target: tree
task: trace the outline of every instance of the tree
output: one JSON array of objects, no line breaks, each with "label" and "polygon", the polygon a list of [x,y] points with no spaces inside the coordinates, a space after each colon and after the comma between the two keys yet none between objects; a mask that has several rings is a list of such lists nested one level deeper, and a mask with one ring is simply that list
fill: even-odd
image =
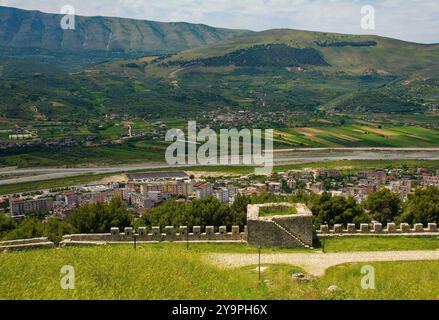
[{"label": "tree", "polygon": [[3,238],[7,240],[23,239],[27,239],[43,237],[45,234],[45,227],[43,223],[34,218],[26,218],[16,228],[5,234]]},{"label": "tree", "polygon": [[235,221],[237,225],[244,226],[247,222],[247,208],[250,203],[251,203],[251,199],[248,197],[239,193],[238,193],[235,199],[235,200],[231,206],[232,213],[234,217],[234,221]]},{"label": "tree", "polygon": [[370,195],[367,200],[363,203],[365,208],[369,211],[373,219],[383,224],[386,224],[395,221],[397,217],[401,214],[402,210],[402,202],[398,194],[394,193],[387,189],[384,188],[379,191]]},{"label": "tree", "polygon": [[417,189],[415,193],[409,196],[409,198],[405,204],[403,208],[403,213],[400,217],[398,222],[405,223],[415,224],[416,223],[422,223],[425,225],[429,223],[439,223],[439,188],[435,187],[429,187],[422,189]]},{"label": "tree", "polygon": [[355,199],[351,197],[347,198],[339,196],[334,197],[329,193],[325,192],[311,204],[311,209],[314,215],[314,224],[316,228],[323,224],[327,223],[331,226],[338,224],[344,224],[353,223],[357,224],[370,222],[370,217],[365,212],[361,206],[357,203]]},{"label": "tree", "polygon": [[120,198],[114,198],[108,204],[100,203],[90,205],[86,205],[74,211],[69,217],[67,221],[71,224],[75,232],[84,233],[105,233],[110,232],[111,227],[117,227],[122,228],[129,227],[132,223],[132,219],[131,214],[127,211],[126,206]]},{"label": "tree", "polygon": [[51,241],[57,244],[61,242],[63,238],[64,235],[74,233],[74,229],[68,222],[62,221],[56,218],[50,217],[52,218],[49,218],[47,223],[45,226],[45,230],[44,235],[48,237],[49,241]]},{"label": "tree", "polygon": [[4,237],[3,236],[3,235],[16,228],[16,223],[13,219],[9,217],[4,214],[0,214],[0,238]]}]

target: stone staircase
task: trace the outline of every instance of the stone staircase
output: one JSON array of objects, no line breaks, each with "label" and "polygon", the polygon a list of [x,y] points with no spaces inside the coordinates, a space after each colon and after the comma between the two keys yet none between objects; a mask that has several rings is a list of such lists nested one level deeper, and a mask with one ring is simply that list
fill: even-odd
[{"label": "stone staircase", "polygon": [[293,239],[299,243],[305,248],[310,248],[310,246],[305,244],[302,240],[289,231],[278,223],[276,221],[272,220],[272,223],[278,227],[280,229],[286,233]]}]

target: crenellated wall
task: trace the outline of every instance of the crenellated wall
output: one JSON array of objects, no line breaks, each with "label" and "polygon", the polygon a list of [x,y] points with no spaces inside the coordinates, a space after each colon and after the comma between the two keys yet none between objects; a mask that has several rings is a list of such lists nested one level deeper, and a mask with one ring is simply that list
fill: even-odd
[{"label": "crenellated wall", "polygon": [[247,228],[245,228],[244,232],[240,232],[239,226],[234,226],[231,228],[231,232],[228,232],[227,227],[223,226],[219,228],[219,232],[215,232],[214,226],[207,226],[204,233],[200,226],[194,226],[191,233],[185,225],[177,229],[171,226],[168,226],[163,229],[159,227],[152,227],[152,232],[148,232],[146,227],[140,227],[137,231],[132,228],[125,228],[123,233],[120,232],[119,228],[112,228],[111,233],[105,234],[78,234],[65,236],[63,244],[67,242],[75,243],[76,242],[132,242],[135,240],[138,242],[182,242],[186,241],[193,242],[214,242],[247,241]]},{"label": "crenellated wall", "polygon": [[375,223],[373,224],[361,224],[359,230],[355,224],[348,224],[346,228],[340,224],[335,225],[333,229],[330,229],[328,225],[322,225],[316,232],[317,237],[326,237],[336,235],[356,235],[360,236],[383,235],[391,235],[395,236],[400,235],[434,235],[439,234],[438,225],[435,223],[429,223],[425,229],[424,224],[415,224],[413,228],[408,223],[402,223],[398,226],[394,223],[388,223],[385,229],[381,223]]}]

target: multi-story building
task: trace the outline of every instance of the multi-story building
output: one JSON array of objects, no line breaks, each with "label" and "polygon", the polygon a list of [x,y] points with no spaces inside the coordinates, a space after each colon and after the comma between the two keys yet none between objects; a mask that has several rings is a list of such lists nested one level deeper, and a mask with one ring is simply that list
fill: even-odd
[{"label": "multi-story building", "polygon": [[24,200],[20,200],[10,199],[10,211],[12,216],[24,216],[30,213],[35,212],[47,212],[53,209],[53,204],[54,202],[52,198],[41,198],[43,199]]},{"label": "multi-story building", "polygon": [[155,203],[159,203],[163,201],[163,196],[161,191],[149,191],[146,196],[150,199]]},{"label": "multi-story building", "polygon": [[195,186],[194,185],[194,190],[195,196],[197,199],[201,199],[205,197],[210,196],[213,194],[213,190],[212,185],[211,185],[207,183],[202,183],[204,184],[199,184]]},{"label": "multi-story building", "polygon": [[67,192],[63,194],[64,198],[64,203],[68,206],[75,206],[79,203],[79,199],[78,194],[77,194],[73,192]]},{"label": "multi-story building", "polygon": [[214,197],[218,199],[221,203],[229,203],[229,190],[226,188],[219,188],[221,189],[214,190],[213,195],[214,193]]},{"label": "multi-story building", "polygon": [[141,194],[146,195],[151,191],[159,191],[163,193],[168,193],[174,196],[181,195],[186,195],[188,196],[193,194],[193,186],[191,181],[181,180],[174,181],[166,181],[154,182],[146,183],[141,185]]},{"label": "multi-story building", "polygon": [[131,205],[136,208],[143,209],[150,209],[154,207],[154,205],[153,201],[149,198],[139,193],[132,193],[131,196]]},{"label": "multi-story building", "polygon": [[437,187],[439,187],[439,175],[430,175],[424,174],[422,177],[421,186],[428,187],[432,186]]}]

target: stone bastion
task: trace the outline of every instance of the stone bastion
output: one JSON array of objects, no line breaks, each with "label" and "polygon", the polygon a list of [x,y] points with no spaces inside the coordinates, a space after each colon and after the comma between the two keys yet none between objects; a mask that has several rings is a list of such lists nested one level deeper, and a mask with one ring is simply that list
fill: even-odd
[{"label": "stone bastion", "polygon": [[[247,228],[248,244],[254,246],[265,248],[269,247],[288,248],[310,248],[313,244],[313,216],[311,211],[303,204],[279,203],[268,203],[270,204],[249,205],[247,212]],[[276,215],[276,210],[288,209],[289,207],[296,213],[288,215]],[[261,211],[269,209],[274,213],[269,216],[262,216]]]}]

